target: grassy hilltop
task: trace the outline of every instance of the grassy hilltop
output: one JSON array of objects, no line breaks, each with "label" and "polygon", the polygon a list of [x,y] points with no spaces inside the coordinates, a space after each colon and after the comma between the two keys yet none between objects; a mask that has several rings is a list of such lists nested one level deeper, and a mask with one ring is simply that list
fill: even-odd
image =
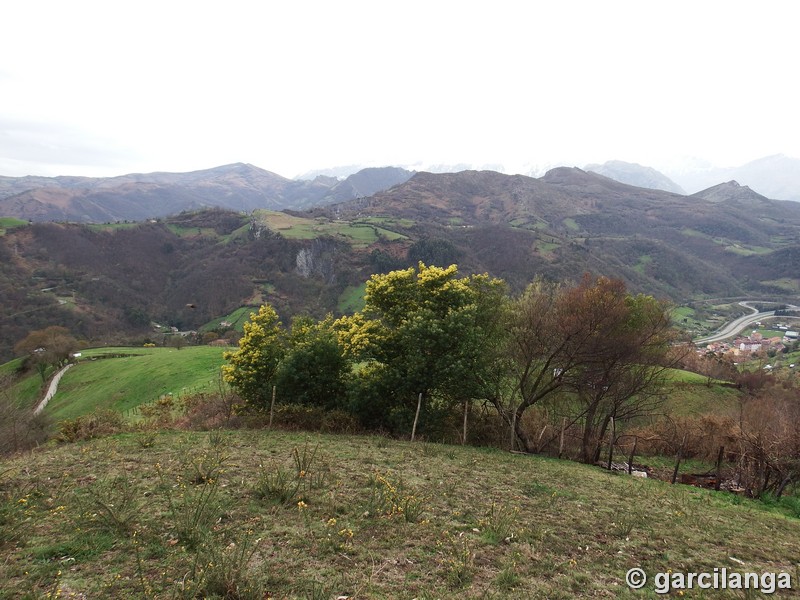
[{"label": "grassy hilltop", "polygon": [[[716,567],[742,571],[788,571],[796,582],[800,551],[800,521],[761,504],[731,495],[624,476],[569,462],[512,454],[498,450],[395,441],[376,436],[340,436],[263,431],[125,434],[36,452],[0,463],[0,540],[5,558],[0,565],[0,597],[107,597],[168,598],[211,597],[244,598],[495,598],[657,597],[651,583],[638,593],[628,590],[623,576],[637,565],[650,574],[668,571],[711,571]],[[700,594],[695,589],[688,597],[740,598],[731,591]]]}]

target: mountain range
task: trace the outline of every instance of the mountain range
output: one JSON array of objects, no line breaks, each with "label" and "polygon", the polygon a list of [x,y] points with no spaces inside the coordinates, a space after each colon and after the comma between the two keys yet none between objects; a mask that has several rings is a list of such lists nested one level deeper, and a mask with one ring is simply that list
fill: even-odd
[{"label": "mountain range", "polygon": [[[275,188],[274,195],[284,200],[301,185],[314,185],[327,204],[305,209],[279,211],[260,208],[250,211],[205,208],[141,222],[96,224],[2,221],[0,240],[0,357],[7,357],[11,347],[29,331],[50,324],[63,324],[89,340],[106,341],[149,335],[152,321],[192,330],[243,307],[271,302],[285,320],[300,312],[319,316],[353,310],[370,275],[416,264],[457,264],[463,273],[488,273],[502,278],[517,292],[538,275],[554,280],[575,280],[586,272],[622,278],[631,290],[681,302],[696,298],[745,296],[795,299],[800,291],[800,202],[771,200],[744,185],[729,181],[690,195],[633,186],[580,168],[555,168],[539,178],[485,171],[413,174],[405,181],[368,195],[365,190],[387,185],[378,171],[349,180],[319,179],[297,184],[247,165],[233,165],[211,173],[185,174],[188,185],[164,184],[174,198],[197,198],[195,190],[205,190],[205,197],[247,198],[246,190]],[[336,189],[353,198],[335,203]],[[158,173],[144,183],[158,190]],[[92,194],[110,194],[96,181]]]},{"label": "mountain range", "polygon": [[[585,171],[593,171],[621,182],[637,186],[664,190],[682,194],[698,192],[721,183],[734,180],[755,190],[769,198],[800,201],[800,160],[779,154],[761,158],[736,167],[717,167],[698,159],[684,159],[659,170],[638,164],[616,160],[608,161],[602,164],[588,164],[582,167]],[[510,169],[503,165],[437,164],[417,163],[403,166],[409,170],[442,173],[470,170],[492,170],[508,174],[520,174],[539,178],[554,167],[571,165],[556,164],[538,165],[529,164]],[[310,179],[321,173],[343,177],[358,171],[360,167],[352,165],[347,167],[307,173],[303,178]]]},{"label": "mountain range", "polygon": [[414,172],[392,167],[363,169],[342,180],[320,175],[311,180],[292,180],[248,164],[237,163],[205,170],[183,173],[132,174],[109,178],[67,177],[0,177],[0,216],[9,216],[35,221],[107,222],[144,220],[201,208],[218,207],[238,211],[250,211],[257,208],[282,209],[297,209],[337,202],[368,195],[406,181]]},{"label": "mountain range", "polygon": [[[249,164],[238,163],[187,173],[164,173],[132,174],[108,178],[70,177],[0,177],[0,215],[34,221],[93,222],[139,221],[209,207],[219,207],[237,211],[251,211],[258,208],[277,210],[311,208],[369,196],[405,182],[414,175],[415,171],[398,167],[363,168],[350,167],[308,174],[310,178],[290,179]],[[696,169],[677,173],[677,181],[650,167],[619,161],[588,165],[584,169],[633,186],[684,194],[686,189],[698,192],[725,182],[735,181],[769,198],[800,200],[800,161],[780,155],[761,159],[735,169]],[[468,170],[467,165],[433,165],[428,171],[443,174]]]},{"label": "mountain range", "polygon": [[586,170],[593,171],[624,183],[679,193],[695,193],[724,182],[734,181],[758,191],[767,198],[800,201],[800,160],[782,155],[774,155],[756,160],[737,167],[719,168],[700,163],[672,169],[665,174],[650,167],[619,161],[609,161],[601,165],[594,164],[585,166]]}]

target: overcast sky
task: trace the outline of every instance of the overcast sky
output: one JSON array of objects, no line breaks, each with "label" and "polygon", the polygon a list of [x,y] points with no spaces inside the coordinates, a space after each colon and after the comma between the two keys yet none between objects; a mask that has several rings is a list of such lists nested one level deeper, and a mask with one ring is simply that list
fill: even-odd
[{"label": "overcast sky", "polygon": [[0,39],[0,175],[115,175],[133,172],[193,170],[244,161],[288,177],[336,165],[418,165],[465,163],[477,166],[504,165],[507,172],[561,164],[569,166],[618,159],[666,169],[692,156],[729,167],[777,152],[800,158],[800,87],[797,76],[800,53],[800,1],[630,0],[470,1],[285,1],[5,0]]}]

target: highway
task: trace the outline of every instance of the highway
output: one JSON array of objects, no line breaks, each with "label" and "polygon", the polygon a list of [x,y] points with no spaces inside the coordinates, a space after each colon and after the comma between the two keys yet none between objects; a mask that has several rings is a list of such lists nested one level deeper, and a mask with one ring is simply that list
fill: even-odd
[{"label": "highway", "polygon": [[[769,311],[761,312],[749,305],[749,301],[743,301],[738,303],[754,312],[750,314],[738,318],[719,329],[712,335],[699,338],[694,340],[695,345],[703,345],[724,340],[733,337],[745,328],[765,318],[774,316],[774,311]],[[798,307],[789,304],[789,308],[796,308]],[[788,319],[798,317],[783,317]]]}]

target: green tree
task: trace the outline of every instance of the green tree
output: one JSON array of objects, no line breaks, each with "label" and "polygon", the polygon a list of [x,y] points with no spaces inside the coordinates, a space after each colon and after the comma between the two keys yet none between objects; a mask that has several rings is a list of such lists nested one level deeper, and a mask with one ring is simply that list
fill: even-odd
[{"label": "green tree", "polygon": [[425,404],[434,403],[428,410],[438,408],[473,395],[480,388],[478,374],[485,371],[482,351],[490,334],[491,317],[502,307],[503,283],[482,274],[459,279],[456,265],[444,268],[419,263],[419,267],[373,275],[367,283],[364,312],[341,319],[334,325],[344,338],[344,346],[360,361],[368,363],[369,381],[383,394],[386,411],[383,417],[394,421],[394,425],[409,427],[420,394]]},{"label": "green tree", "polygon": [[293,320],[286,352],[276,374],[276,384],[282,398],[295,403],[318,406],[328,409],[342,407],[345,401],[347,388],[347,377],[351,369],[350,363],[345,356],[337,335],[332,326],[333,322],[330,316],[319,323],[308,317],[300,317]]},{"label": "green tree", "polygon": [[188,345],[188,341],[183,335],[179,334],[175,334],[167,337],[167,345],[172,348],[175,348],[176,350],[180,350]]},{"label": "green tree", "polygon": [[257,313],[250,315],[250,320],[243,324],[243,333],[237,350],[225,352],[222,357],[230,363],[222,366],[224,380],[232,386],[249,405],[262,409],[268,406],[276,372],[284,353],[284,336],[279,318],[274,309],[268,305],[262,305]]},{"label": "green tree", "polygon": [[47,367],[59,368],[67,363],[71,354],[77,346],[77,342],[66,327],[58,326],[50,326],[40,330],[33,331],[15,345],[15,352],[19,355],[26,357],[26,361],[37,369],[44,383],[46,379]]}]

